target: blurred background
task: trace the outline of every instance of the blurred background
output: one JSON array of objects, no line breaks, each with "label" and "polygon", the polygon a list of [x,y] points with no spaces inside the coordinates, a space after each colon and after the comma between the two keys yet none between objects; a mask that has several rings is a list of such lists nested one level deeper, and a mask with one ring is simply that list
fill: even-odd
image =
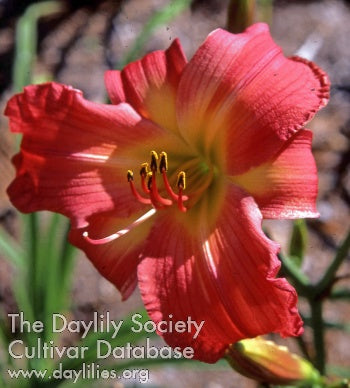
[{"label": "blurred background", "polygon": [[[141,55],[150,51],[167,48],[175,38],[179,38],[188,59],[212,29],[226,26],[229,0],[193,0],[177,9],[175,2],[163,0],[79,1],[56,1],[56,6],[44,16],[37,18],[35,48],[24,47],[21,57],[16,39],[17,24],[34,1],[0,0],[0,107],[2,112],[6,102],[20,84],[19,78],[28,76],[31,82],[54,80],[82,90],[87,99],[98,102],[106,102],[106,92],[103,81],[104,70],[118,67],[136,54]],[[313,149],[319,172],[319,187],[318,208],[321,218],[307,222],[309,232],[306,252],[301,269],[313,281],[317,281],[333,258],[336,248],[345,237],[350,223],[350,2],[341,0],[291,1],[262,1],[257,18],[270,24],[272,35],[287,56],[296,54],[310,57],[329,74],[332,84],[330,104],[307,126],[314,131]],[[120,319],[143,305],[137,292],[126,302],[121,303],[119,294],[114,287],[99,275],[82,253],[78,252],[71,268],[72,285],[68,287],[68,307],[70,316],[76,319],[90,320],[94,311],[103,312],[110,311],[114,319]],[[181,366],[167,365],[152,368],[150,387],[198,387],[209,388],[232,387],[255,387],[256,383],[238,375],[224,363],[214,366],[187,363]],[[331,372],[345,377],[350,374],[350,306],[346,296],[325,301],[325,318],[329,327],[326,333],[327,362]],[[11,205],[6,194],[6,188],[15,175],[10,159],[17,150],[16,138],[9,133],[7,118],[0,116],[0,227],[16,240],[21,237],[22,219]],[[0,249],[0,305],[6,327],[6,314],[18,311],[18,301],[15,295],[16,266]],[[270,235],[287,251],[293,224],[288,221],[272,221],[264,224]],[[337,273],[343,277],[338,283],[340,289],[349,290],[350,261],[348,256]],[[165,17],[146,30],[145,39],[139,40],[146,24],[166,7],[170,10],[169,17]],[[134,382],[106,383],[102,386],[136,386]],[[306,318],[309,314],[307,305],[301,299],[300,308]],[[25,50],[36,52],[27,66]],[[310,331],[306,325],[305,342],[307,347],[311,338]],[[294,340],[285,341],[294,351],[299,352]],[[68,337],[63,340],[73,344],[77,339]],[[57,238],[64,237],[64,232],[59,230]],[[20,63],[21,68],[19,76],[17,67]],[[99,381],[90,385],[101,386]]]}]

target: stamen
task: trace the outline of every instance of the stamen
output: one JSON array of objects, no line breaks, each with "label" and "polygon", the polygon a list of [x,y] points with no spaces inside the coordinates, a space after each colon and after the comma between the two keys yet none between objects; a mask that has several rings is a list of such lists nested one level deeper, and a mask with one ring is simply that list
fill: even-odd
[{"label": "stamen", "polygon": [[182,172],[179,172],[177,180],[177,186],[179,189],[183,189],[183,191],[186,187],[186,175],[184,171],[180,171]]},{"label": "stamen", "polygon": [[[158,191],[156,181],[156,177],[158,157],[157,153],[155,151],[151,151],[151,159],[150,168],[152,173],[151,178],[151,183],[149,179],[148,182],[148,188],[151,192],[151,198],[153,205],[155,205],[153,202],[155,201],[162,205],[166,206],[170,206],[172,203],[172,201],[165,198],[161,197]],[[164,155],[163,158],[164,160]]]},{"label": "stamen", "polygon": [[[164,186],[166,190],[173,200],[176,201],[178,200],[178,196],[172,189],[169,182],[165,171],[162,172],[162,173],[164,184]],[[185,195],[183,195],[183,201],[189,200],[187,199],[189,198]]]},{"label": "stamen", "polygon": [[124,229],[121,230],[111,235],[104,238],[98,239],[93,239],[88,236],[88,232],[86,230],[83,234],[84,239],[88,241],[90,243],[94,245],[99,245],[107,243],[113,241],[126,234],[132,230],[137,226],[144,222],[156,213],[156,209],[151,209],[146,213],[132,223],[131,224],[128,228]]},{"label": "stamen", "polygon": [[148,187],[150,191],[150,197],[153,205],[156,206],[157,203],[163,206],[160,207],[168,206],[172,205],[172,201],[168,199],[161,197],[161,196],[158,191],[157,187],[156,178],[156,174],[152,172],[150,173],[149,174],[148,183]]},{"label": "stamen", "polygon": [[149,168],[149,167],[148,163],[145,163],[141,164],[140,174],[141,178],[141,184],[143,191],[147,194],[149,194],[150,190],[147,187],[146,182],[146,178],[148,174]]},{"label": "stamen", "polygon": [[166,172],[168,169],[167,155],[166,152],[161,152],[160,156],[159,169],[161,173]]},{"label": "stamen", "polygon": [[[166,173],[168,169],[167,156],[166,152],[161,152],[160,157],[159,169],[162,174],[163,179],[164,183],[164,186],[167,192],[174,201],[178,201],[178,196],[172,189],[168,180],[167,175]],[[188,199],[187,195],[182,197],[184,201]]]},{"label": "stamen", "polygon": [[157,172],[157,168],[158,156],[156,152],[155,151],[151,151],[151,161],[150,168],[152,172]]},{"label": "stamen", "polygon": [[127,173],[127,178],[128,182],[133,181],[134,177],[133,179],[133,172],[132,170],[128,170]]},{"label": "stamen", "polygon": [[164,186],[167,192],[175,202],[176,201],[178,200],[178,196],[179,195],[175,194],[170,185],[167,176],[166,171],[162,171],[163,180],[164,182]]},{"label": "stamen", "polygon": [[[187,196],[183,195],[183,191],[185,188],[185,172],[181,171],[178,175],[177,186],[179,191],[177,195],[170,186],[167,175],[168,166],[167,155],[164,151],[160,153],[160,158],[158,158],[158,154],[152,150],[151,153],[151,160],[150,164],[146,163],[141,164],[140,172],[141,180],[141,186],[143,191],[150,198],[145,198],[139,194],[135,187],[133,180],[134,179],[132,170],[128,170],[127,177],[133,196],[140,202],[146,204],[152,204],[155,209],[159,209],[164,208],[173,204],[173,201],[177,202],[178,208],[184,212],[188,209],[182,205],[184,201],[188,200]],[[159,194],[156,179],[158,168],[163,178],[164,184],[164,188],[171,198],[172,199],[165,198]]]},{"label": "stamen", "polygon": [[130,186],[132,193],[138,201],[144,204],[150,204],[152,203],[150,199],[142,197],[138,192],[135,187],[133,180],[134,180],[133,176],[133,172],[130,170],[128,170],[127,175],[127,179],[130,184]]},{"label": "stamen", "polygon": [[183,191],[186,187],[186,176],[184,171],[181,171],[178,175],[177,184],[179,191],[177,205],[178,203],[178,209],[183,212],[187,212],[187,208],[183,205],[184,198],[183,197]]},{"label": "stamen", "polygon": [[147,177],[147,187],[149,191],[151,191],[152,183],[152,172],[148,172]]},{"label": "stamen", "polygon": [[147,181],[147,185],[149,192],[149,194],[151,202],[155,209],[160,209],[165,208],[165,205],[163,205],[159,204],[154,196],[152,188],[152,172],[149,172],[148,175]]}]

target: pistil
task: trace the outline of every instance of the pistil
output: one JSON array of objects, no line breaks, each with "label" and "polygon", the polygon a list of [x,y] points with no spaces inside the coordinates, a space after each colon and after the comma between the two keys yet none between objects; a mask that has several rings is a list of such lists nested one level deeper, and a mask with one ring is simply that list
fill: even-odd
[{"label": "pistil", "polygon": [[124,229],[119,230],[118,232],[114,233],[111,235],[104,238],[98,239],[94,239],[90,238],[87,231],[86,230],[83,234],[84,239],[88,241],[90,243],[94,245],[102,245],[113,241],[126,234],[132,230],[136,227],[144,222],[154,215],[156,211],[156,209],[152,209],[140,217]]}]

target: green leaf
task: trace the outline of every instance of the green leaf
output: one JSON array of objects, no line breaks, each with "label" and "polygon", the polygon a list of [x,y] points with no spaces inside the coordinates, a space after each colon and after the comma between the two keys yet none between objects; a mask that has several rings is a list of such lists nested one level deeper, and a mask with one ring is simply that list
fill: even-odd
[{"label": "green leaf", "polygon": [[61,295],[60,293],[61,301],[61,305],[64,310],[68,306],[68,298],[70,291],[73,274],[73,269],[75,261],[75,257],[77,253],[77,248],[70,244],[68,238],[69,237],[70,225],[69,221],[65,218],[63,229],[64,233],[61,239],[60,261],[60,273],[62,282],[61,285]]},{"label": "green leaf", "polygon": [[18,21],[16,28],[15,39],[15,47],[16,47],[13,71],[13,80],[15,92],[21,91],[23,87],[31,83],[32,81],[32,68],[37,52],[37,45],[38,41],[37,32],[37,24],[39,18],[59,12],[63,9],[63,4],[58,1],[42,1],[44,2],[34,3],[28,7],[23,15]]},{"label": "green leaf", "polygon": [[337,299],[335,300],[343,299],[347,300],[350,299],[350,289],[340,289],[342,288],[334,290],[333,290],[329,296],[330,299]]},{"label": "green leaf", "polygon": [[59,301],[59,296],[61,289],[62,279],[59,269],[60,263],[59,244],[60,240],[59,238],[62,226],[62,217],[57,214],[51,214],[49,221],[49,226],[47,229],[47,233],[42,239],[44,243],[42,246],[40,262],[40,268],[41,274],[40,278],[41,284],[37,285],[42,288],[41,293],[42,293],[43,303],[42,309],[44,310],[45,326],[46,329],[45,334],[45,340],[47,341],[52,340],[54,336],[51,330],[49,330],[53,312],[54,313],[62,310]]},{"label": "green leaf", "polygon": [[292,256],[295,260],[295,264],[300,267],[304,258],[305,253],[307,244],[307,227],[304,219],[295,220],[293,224],[292,236],[291,237],[289,249],[289,256]]},{"label": "green leaf", "polygon": [[[9,329],[7,326],[5,319],[5,313],[2,307],[0,307],[1,316],[0,317],[0,349],[7,349],[9,344],[11,341],[11,334]],[[0,353],[0,369],[5,366],[4,358],[6,358],[6,364],[10,364],[14,363],[12,358],[8,352],[3,352],[3,354]],[[0,375],[2,375],[2,372],[0,372]]]},{"label": "green leaf", "polygon": [[0,228],[0,244],[1,256],[16,267],[21,267],[23,268],[25,264],[24,260],[25,252],[15,240],[2,228]]}]

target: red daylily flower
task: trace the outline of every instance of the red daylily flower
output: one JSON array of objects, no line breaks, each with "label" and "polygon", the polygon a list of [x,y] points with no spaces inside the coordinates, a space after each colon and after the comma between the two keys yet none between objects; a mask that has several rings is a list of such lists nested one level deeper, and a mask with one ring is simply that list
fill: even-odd
[{"label": "red daylily flower", "polygon": [[[14,205],[24,213],[46,209],[66,215],[72,222],[70,242],[84,250],[97,269],[118,288],[126,300],[138,283],[146,309],[153,320],[187,321],[189,317],[198,322],[206,321],[196,339],[194,332],[164,333],[163,337],[172,346],[193,346],[196,359],[215,363],[223,354],[227,345],[244,338],[275,332],[285,336],[299,335],[302,331],[302,322],[296,308],[297,294],[284,278],[275,278],[280,266],[276,253],[280,247],[264,235],[261,228],[262,218],[285,218],[316,217],[317,173],[310,149],[312,134],[303,127],[319,108],[326,104],[329,96],[329,83],[326,74],[312,63],[300,58],[284,58],[280,48],[272,41],[266,24],[256,24],[237,36],[220,29],[211,33],[188,64],[177,39],[166,51],[156,51],[118,71],[107,71],[105,81],[113,106],[86,101],[80,91],[55,83],[27,87],[9,101],[5,113],[10,117],[11,131],[24,133],[20,152],[14,159],[18,175],[7,191]],[[139,169],[142,164],[141,177],[135,179],[130,169]]]}]

